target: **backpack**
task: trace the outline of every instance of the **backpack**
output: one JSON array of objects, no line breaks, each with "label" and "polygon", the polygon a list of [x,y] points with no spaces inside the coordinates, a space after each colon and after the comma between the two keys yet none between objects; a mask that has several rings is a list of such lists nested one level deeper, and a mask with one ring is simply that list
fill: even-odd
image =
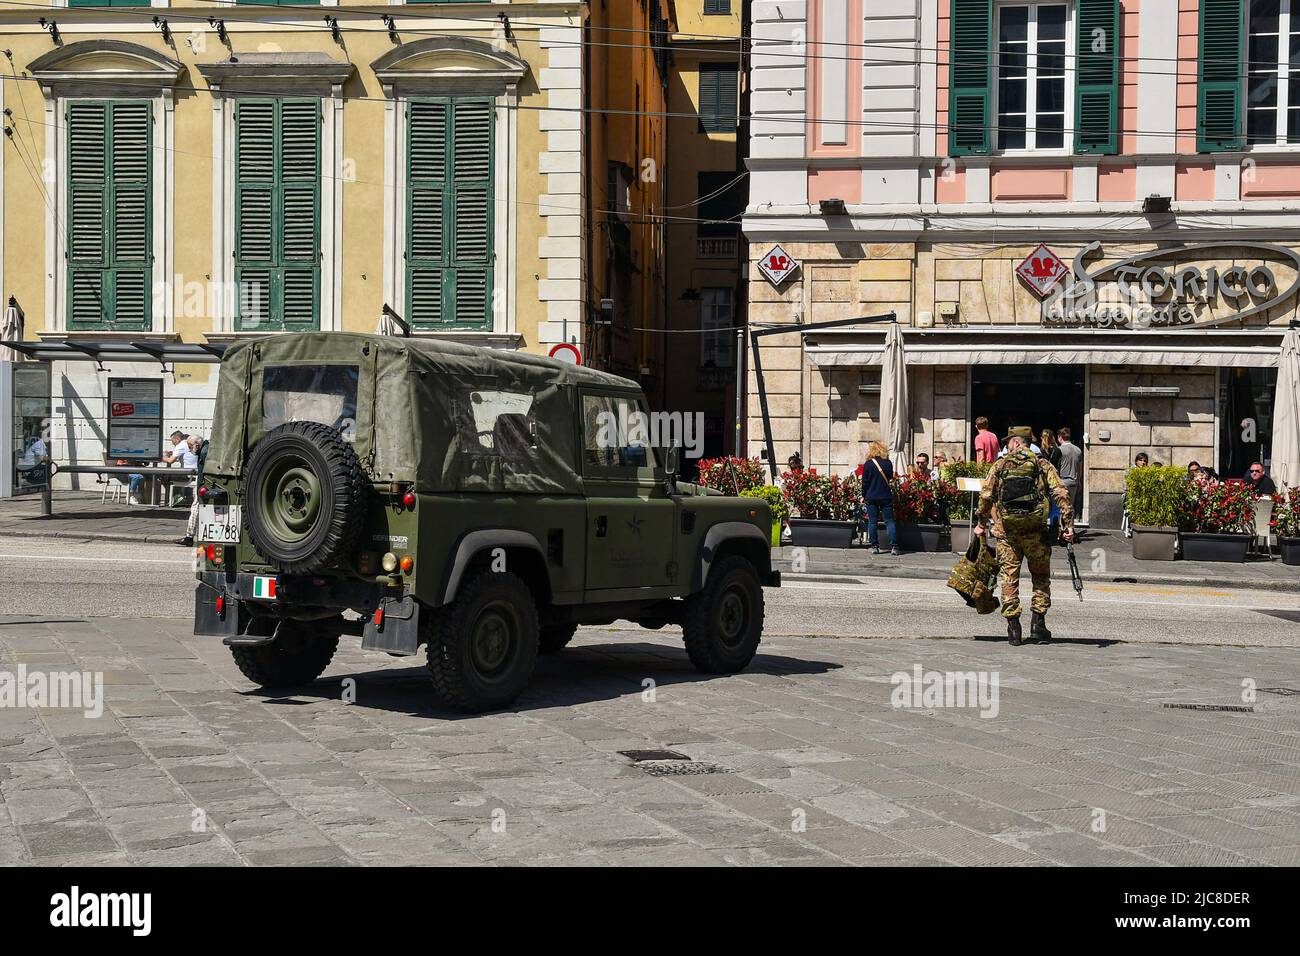
[{"label": "backpack", "polygon": [[1004,525],[1011,530],[1021,531],[1046,525],[1050,509],[1050,499],[1045,475],[1038,458],[1030,451],[1022,449],[1008,456],[1006,465],[1001,471],[1001,484],[997,503]]}]

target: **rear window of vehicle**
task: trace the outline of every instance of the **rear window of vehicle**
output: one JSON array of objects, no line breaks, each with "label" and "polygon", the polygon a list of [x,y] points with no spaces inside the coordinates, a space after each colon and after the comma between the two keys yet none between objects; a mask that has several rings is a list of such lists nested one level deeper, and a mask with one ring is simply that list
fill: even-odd
[{"label": "rear window of vehicle", "polygon": [[300,421],[320,422],[337,430],[346,442],[355,440],[359,368],[351,365],[271,365],[264,368],[262,383],[262,413],[264,434],[287,422]]}]

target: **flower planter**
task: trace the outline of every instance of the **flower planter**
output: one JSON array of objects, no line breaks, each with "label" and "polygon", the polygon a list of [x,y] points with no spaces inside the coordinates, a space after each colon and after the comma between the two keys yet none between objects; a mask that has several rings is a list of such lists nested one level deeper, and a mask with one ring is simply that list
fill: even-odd
[{"label": "flower planter", "polygon": [[1282,563],[1286,565],[1296,566],[1300,566],[1300,538],[1284,537],[1278,539],[1280,550]]},{"label": "flower planter", "polygon": [[964,554],[970,545],[971,532],[969,524],[962,520],[957,520],[950,527],[951,549],[953,553]]},{"label": "flower planter", "polygon": [[1182,548],[1182,556],[1183,560],[1218,562],[1241,563],[1245,561],[1249,544],[1252,539],[1252,535],[1237,533],[1199,533],[1185,532],[1181,534]]},{"label": "flower planter", "polygon": [[851,547],[856,531],[856,523],[851,521],[791,518],[787,520],[791,531],[790,545],[800,547],[841,548]]},{"label": "flower planter", "polygon": [[899,541],[898,546],[901,550],[917,552],[937,552],[941,550],[942,537],[945,526],[940,524],[916,524],[899,522],[897,528]]},{"label": "flower planter", "polygon": [[1177,528],[1162,526],[1151,527],[1136,525],[1132,526],[1132,553],[1134,558],[1141,560],[1175,561],[1178,536]]}]

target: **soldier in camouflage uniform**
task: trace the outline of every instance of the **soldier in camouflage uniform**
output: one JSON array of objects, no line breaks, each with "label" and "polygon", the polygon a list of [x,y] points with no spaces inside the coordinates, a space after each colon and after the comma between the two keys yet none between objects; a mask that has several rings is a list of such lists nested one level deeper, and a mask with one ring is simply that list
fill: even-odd
[{"label": "soldier in camouflage uniform", "polygon": [[1032,428],[1014,427],[1007,432],[1007,453],[995,462],[979,498],[976,533],[983,535],[989,528],[996,541],[996,552],[1001,578],[1002,615],[1007,619],[1009,642],[1016,647],[1022,643],[1019,579],[1022,561],[1027,561],[1033,585],[1031,636],[1037,640],[1050,639],[1044,617],[1050,605],[1050,563],[1052,542],[1049,538],[1049,517],[1052,500],[1059,506],[1061,527],[1066,540],[1072,541],[1074,516],[1069,492],[1051,463],[1031,451]]}]

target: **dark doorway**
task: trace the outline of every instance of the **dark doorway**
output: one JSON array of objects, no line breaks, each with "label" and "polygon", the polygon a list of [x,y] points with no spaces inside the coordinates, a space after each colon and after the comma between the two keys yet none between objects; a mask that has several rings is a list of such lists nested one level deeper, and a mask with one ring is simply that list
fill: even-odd
[{"label": "dark doorway", "polygon": [[[1085,367],[1081,365],[981,365],[972,368],[972,379],[968,455],[974,458],[974,420],[981,416],[987,417],[992,431],[1002,440],[1012,425],[1027,425],[1033,427],[1036,445],[1042,429],[1070,428],[1074,445],[1083,448],[1085,392]],[[1087,450],[1084,449],[1084,467],[1086,475]],[[1075,503],[1082,504],[1082,488]]]}]

